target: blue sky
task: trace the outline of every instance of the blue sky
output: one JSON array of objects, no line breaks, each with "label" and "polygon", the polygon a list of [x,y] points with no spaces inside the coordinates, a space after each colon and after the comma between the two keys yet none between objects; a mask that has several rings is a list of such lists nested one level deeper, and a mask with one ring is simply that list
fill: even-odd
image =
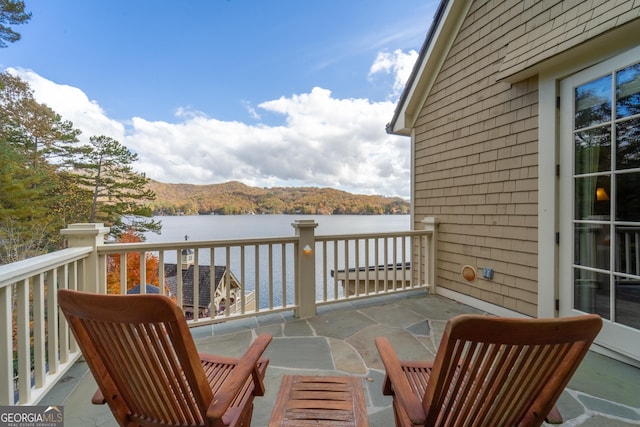
[{"label": "blue sky", "polygon": [[140,155],[137,169],[162,182],[213,183],[236,179],[255,186],[326,186],[364,194],[408,195],[409,141],[383,132],[432,20],[439,0],[193,0],[177,2],[142,0],[134,1],[26,0],[27,9],[34,14],[29,23],[16,27],[23,39],[0,51],[0,68],[19,75],[31,84],[36,96],[83,130],[83,138],[102,133],[119,140]]}]

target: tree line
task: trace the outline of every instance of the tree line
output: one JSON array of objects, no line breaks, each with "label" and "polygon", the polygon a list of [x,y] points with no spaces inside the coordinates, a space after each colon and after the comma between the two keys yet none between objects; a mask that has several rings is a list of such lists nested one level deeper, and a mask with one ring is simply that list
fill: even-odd
[{"label": "tree line", "polygon": [[146,188],[147,178],[142,174],[135,172],[132,165],[137,161],[137,155],[113,138],[103,135],[91,136],[88,142],[79,142],[81,132],[47,105],[37,101],[27,81],[3,71],[0,75],[0,264],[13,262],[61,248],[63,243],[60,233],[68,224],[82,222],[99,222],[111,227],[111,237],[116,238],[129,229],[141,234],[148,231],[160,232],[160,223],[153,220],[149,202],[155,198],[154,192]]},{"label": "tree line", "polygon": [[150,204],[155,215],[191,215],[216,214],[220,215],[241,214],[307,214],[322,215],[345,214],[365,215],[404,214],[409,213],[410,207],[409,202],[397,197],[388,197],[377,195],[358,195],[330,188],[302,187],[283,187],[261,188],[251,187],[236,181],[219,184],[202,185],[162,183],[150,180],[147,187],[153,190],[157,197]]}]

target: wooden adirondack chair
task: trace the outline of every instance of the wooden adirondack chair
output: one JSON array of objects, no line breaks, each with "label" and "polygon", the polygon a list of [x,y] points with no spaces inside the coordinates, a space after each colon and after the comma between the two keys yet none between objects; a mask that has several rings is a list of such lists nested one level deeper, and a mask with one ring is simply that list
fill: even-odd
[{"label": "wooden adirondack chair", "polygon": [[512,319],[473,315],[460,315],[448,321],[434,362],[411,362],[399,360],[389,341],[384,337],[376,337],[376,345],[386,370],[383,394],[392,395],[396,426],[540,426],[548,414],[559,415],[554,405],[585,355],[602,326],[602,319],[596,315],[587,315],[568,318],[546,319]]},{"label": "wooden adirondack chair", "polygon": [[103,404],[107,403],[120,426],[250,426],[254,396],[264,394],[263,379],[269,361],[260,357],[273,337],[262,333],[250,346],[242,358],[236,359],[198,353],[181,309],[167,297],[159,295],[100,295],[60,289],[58,293],[59,305],[66,318],[99,388],[91,402]]}]

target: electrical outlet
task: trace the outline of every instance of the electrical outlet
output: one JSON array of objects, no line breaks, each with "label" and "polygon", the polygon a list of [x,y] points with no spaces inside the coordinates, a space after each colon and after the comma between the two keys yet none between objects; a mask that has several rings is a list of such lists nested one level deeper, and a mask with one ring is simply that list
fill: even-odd
[{"label": "electrical outlet", "polygon": [[482,277],[488,280],[492,280],[494,275],[494,270],[490,268],[482,268]]}]

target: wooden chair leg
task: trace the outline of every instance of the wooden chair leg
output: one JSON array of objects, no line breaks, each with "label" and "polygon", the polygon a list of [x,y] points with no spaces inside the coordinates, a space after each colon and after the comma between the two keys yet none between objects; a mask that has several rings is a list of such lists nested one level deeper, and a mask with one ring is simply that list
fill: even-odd
[{"label": "wooden chair leg", "polygon": [[563,419],[561,414],[556,405],[554,405],[551,410],[547,415],[545,419],[546,422],[550,424],[561,424],[563,423]]}]

